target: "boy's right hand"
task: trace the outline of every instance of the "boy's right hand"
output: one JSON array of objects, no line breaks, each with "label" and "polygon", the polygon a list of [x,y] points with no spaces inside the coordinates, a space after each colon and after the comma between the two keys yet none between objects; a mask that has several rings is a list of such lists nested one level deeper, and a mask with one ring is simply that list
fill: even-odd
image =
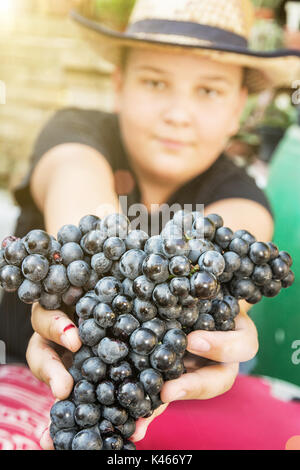
[{"label": "boy's right hand", "polygon": [[44,382],[50,387],[54,397],[60,400],[66,399],[70,395],[73,385],[73,378],[67,371],[64,365],[62,356],[55,350],[53,343],[63,347],[67,351],[74,353],[79,350],[82,344],[78,333],[78,329],[69,317],[63,312],[58,310],[52,311],[46,310],[41,307],[39,303],[35,303],[32,308],[31,324],[35,332],[31,338],[26,353],[26,358],[29,366],[33,374],[40,380]]}]

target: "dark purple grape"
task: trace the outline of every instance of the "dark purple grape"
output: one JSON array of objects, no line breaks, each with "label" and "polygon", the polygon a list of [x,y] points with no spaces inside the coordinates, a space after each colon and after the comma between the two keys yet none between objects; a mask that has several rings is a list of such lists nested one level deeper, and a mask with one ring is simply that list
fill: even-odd
[{"label": "dark purple grape", "polygon": [[125,240],[126,249],[128,250],[133,249],[139,250],[143,250],[146,242],[149,238],[149,237],[147,233],[141,230],[132,230],[127,236]]},{"label": "dark purple grape", "polygon": [[264,285],[261,289],[261,293],[266,297],[274,297],[279,294],[279,293],[281,289],[282,285],[280,280],[275,280],[273,279],[264,284]]},{"label": "dark purple grape", "polygon": [[237,253],[240,257],[243,257],[247,255],[248,254],[249,246],[248,242],[245,240],[241,238],[233,238],[228,247],[229,251]]},{"label": "dark purple grape", "polygon": [[103,252],[106,257],[110,260],[114,261],[119,260],[126,250],[126,246],[123,240],[118,237],[109,237],[104,243],[103,248]]},{"label": "dark purple grape", "polygon": [[163,338],[163,344],[169,345],[174,349],[175,353],[179,354],[183,353],[186,349],[187,345],[187,337],[185,333],[182,330],[178,329],[172,329],[167,331]]},{"label": "dark purple grape", "polygon": [[50,416],[53,424],[59,429],[68,429],[76,427],[75,418],[75,404],[68,400],[63,401],[59,401],[55,403],[52,407],[50,411]]},{"label": "dark purple grape", "polygon": [[78,404],[81,403],[92,403],[96,402],[95,385],[88,381],[84,379],[83,379],[76,384],[73,391],[75,400]]},{"label": "dark purple grape", "polygon": [[128,417],[128,415],[125,409],[120,407],[114,406],[104,406],[103,409],[102,414],[103,418],[104,418],[110,421],[113,425],[118,426],[123,424],[127,421]]},{"label": "dark purple grape", "polygon": [[132,280],[136,279],[138,276],[142,275],[142,271],[143,263],[145,259],[146,255],[142,250],[130,250],[123,254],[120,260],[120,270],[123,275],[124,276]]},{"label": "dark purple grape", "polygon": [[199,315],[197,322],[193,325],[193,329],[196,330],[201,330],[214,331],[215,329],[215,322],[213,316],[209,314],[203,313]]},{"label": "dark purple grape", "polygon": [[70,224],[68,225],[64,225],[59,231],[57,235],[57,241],[62,245],[63,245],[70,242],[80,243],[81,238],[82,234],[80,230],[77,226]]},{"label": "dark purple grape", "polygon": [[174,276],[187,276],[190,274],[191,268],[191,264],[189,259],[185,256],[175,256],[170,260],[169,265],[169,269],[170,273]]},{"label": "dark purple grape", "polygon": [[238,299],[245,299],[252,296],[255,290],[255,284],[249,279],[238,279],[231,281],[230,286],[231,294]]},{"label": "dark purple grape", "polygon": [[102,251],[104,243],[107,238],[107,235],[103,232],[99,230],[93,230],[84,235],[80,242],[81,247],[85,253],[91,256],[92,256]]},{"label": "dark purple grape", "polygon": [[24,243],[20,240],[16,240],[11,243],[5,248],[4,253],[4,257],[7,263],[14,266],[21,267],[22,264],[24,260],[28,255]]},{"label": "dark purple grape", "polygon": [[105,329],[113,326],[117,318],[117,314],[114,311],[112,307],[108,304],[102,303],[100,303],[94,307],[93,311],[93,315],[94,319],[99,326]]},{"label": "dark purple grape", "polygon": [[287,288],[293,285],[295,278],[295,277],[294,273],[290,270],[287,276],[281,280],[281,283],[283,288]]},{"label": "dark purple grape", "polygon": [[114,337],[121,339],[123,341],[127,341],[130,336],[140,325],[139,321],[132,315],[130,314],[123,314],[118,317],[112,329],[112,334],[113,332]]},{"label": "dark purple grape", "polygon": [[209,272],[215,276],[217,277],[221,275],[223,272],[225,268],[225,260],[223,256],[219,253],[216,251],[207,251],[200,256],[198,262],[200,269]]},{"label": "dark purple grape", "polygon": [[154,369],[150,368],[142,371],[139,376],[139,379],[143,386],[146,393],[150,395],[155,395],[159,394],[163,386],[164,382],[162,375],[159,371],[158,371]]},{"label": "dark purple grape", "polygon": [[133,302],[133,309],[132,314],[141,322],[149,321],[150,320],[156,317],[157,313],[157,308],[154,304],[153,302],[136,298],[135,298]]},{"label": "dark purple grape", "polygon": [[289,272],[289,267],[282,258],[279,257],[274,260],[273,260],[269,263],[272,271],[273,276],[273,279],[280,280],[284,279],[288,274]]},{"label": "dark purple grape", "polygon": [[265,243],[261,242],[255,242],[250,246],[249,253],[249,258],[257,265],[261,265],[267,263],[270,259],[270,250],[269,246]]},{"label": "dark purple grape", "polygon": [[3,289],[7,292],[16,292],[22,283],[23,282],[23,278],[21,270],[17,266],[7,265],[3,267],[2,267],[0,271],[0,284]]},{"label": "dark purple grape", "polygon": [[122,295],[118,295],[113,299],[112,306],[112,307],[117,314],[126,314],[131,313],[131,312],[133,308],[133,302],[131,298],[131,297],[121,294]]},{"label": "dark purple grape", "polygon": [[162,244],[162,250],[164,254],[167,258],[172,258],[175,256],[187,256],[189,253],[189,246],[187,242],[183,239],[179,238],[164,238]]},{"label": "dark purple grape", "polygon": [[223,226],[224,227],[221,227],[216,230],[214,239],[217,244],[222,248],[225,249],[227,248],[234,237],[234,235],[231,229]]},{"label": "dark purple grape", "polygon": [[79,327],[79,336],[82,342],[86,345],[92,347],[96,345],[98,343],[104,338],[106,334],[106,330],[98,325],[94,319],[89,319],[82,322]]},{"label": "dark purple grape", "polygon": [[112,381],[116,383],[118,383],[122,382],[126,379],[130,378],[133,374],[131,366],[128,361],[122,361],[122,362],[115,364],[117,365],[112,365],[109,370],[109,376]]},{"label": "dark purple grape", "polygon": [[145,275],[142,275],[138,277],[133,281],[132,289],[134,294],[138,297],[143,300],[150,300],[155,286],[155,283],[149,280]]},{"label": "dark purple grape", "polygon": [[162,344],[158,346],[157,346],[153,352],[150,356],[150,361],[153,368],[158,370],[161,371],[165,371],[169,369],[175,364],[176,360],[176,354],[173,347],[168,344]]},{"label": "dark purple grape", "polygon": [[50,236],[44,231],[40,230],[33,230],[27,234],[24,239],[24,244],[26,249],[29,254],[38,254],[46,256],[50,253],[50,251],[52,244],[52,240]]},{"label": "dark purple grape", "polygon": [[97,284],[95,288],[95,292],[101,302],[107,303],[111,303],[116,296],[123,293],[122,283],[112,276],[108,276],[100,280]]},{"label": "dark purple grape", "polygon": [[100,408],[97,404],[91,403],[81,403],[76,407],[75,412],[75,418],[76,424],[82,428],[90,427],[96,425],[100,418],[101,414]]},{"label": "dark purple grape", "polygon": [[192,295],[197,297],[200,299],[212,299],[216,295],[218,291],[219,285],[215,276],[208,272],[198,272],[193,274],[190,281],[191,283],[191,291]]},{"label": "dark purple grape", "polygon": [[139,328],[132,333],[130,337],[130,345],[133,351],[138,354],[147,355],[151,354],[157,344],[157,338],[156,334],[152,331],[145,328]]},{"label": "dark purple grape", "polygon": [[103,439],[103,448],[104,450],[113,451],[121,451],[123,448],[124,443],[122,438],[121,436],[117,434],[113,434],[113,435],[108,436]]},{"label": "dark purple grape", "polygon": [[74,261],[81,260],[83,260],[84,256],[84,254],[79,244],[74,242],[68,242],[62,246],[60,251],[62,262],[65,266],[67,266]]},{"label": "dark purple grape", "polygon": [[114,404],[115,400],[115,385],[110,381],[106,380],[98,384],[97,388],[96,389],[96,393],[98,401],[103,405],[109,406]]},{"label": "dark purple grape", "polygon": [[18,289],[18,296],[20,300],[26,304],[32,304],[36,302],[40,299],[42,292],[42,287],[41,283],[35,283],[26,279],[25,279]]},{"label": "dark purple grape", "polygon": [[113,339],[107,338],[109,337],[104,337],[100,342],[98,348],[98,355],[105,363],[110,364],[115,364],[119,361],[123,359],[127,356],[129,351],[127,345],[123,342],[119,340]]},{"label": "dark purple grape", "polygon": [[161,319],[157,317],[153,319],[142,323],[142,328],[145,328],[149,329],[155,333],[157,337],[159,342],[161,341],[166,331],[166,326],[165,321],[161,320]]},{"label": "dark purple grape", "polygon": [[216,229],[217,229],[221,228],[224,224],[223,218],[220,215],[216,214],[210,214],[207,216],[207,220],[208,219],[214,224]]},{"label": "dark purple grape", "polygon": [[100,358],[96,357],[92,357],[85,360],[81,368],[81,373],[84,379],[88,380],[90,382],[94,383],[98,383],[105,378],[106,374],[107,367],[106,365]]},{"label": "dark purple grape", "polygon": [[150,254],[144,259],[142,267],[143,274],[151,281],[156,282],[160,282],[158,283],[164,282],[168,279],[170,275],[168,267],[168,259],[164,255],[158,254]]},{"label": "dark purple grape", "polygon": [[86,429],[82,430],[77,434],[75,436],[72,443],[72,450],[79,451],[85,450],[89,451],[93,451],[102,450],[103,446],[103,443],[99,433],[95,432],[90,429]]},{"label": "dark purple grape", "polygon": [[70,284],[67,275],[67,271],[64,265],[52,265],[49,269],[48,274],[44,280],[43,283],[44,288],[48,293],[53,294],[61,294],[65,292],[69,288]]},{"label": "dark purple grape", "polygon": [[94,230],[96,224],[100,222],[100,219],[96,216],[92,215],[88,215],[83,217],[82,217],[79,222],[79,228],[83,236],[84,235],[93,230]]},{"label": "dark purple grape", "polygon": [[156,305],[162,307],[171,307],[176,305],[178,300],[178,297],[173,294],[170,290],[169,285],[168,283],[161,283],[155,286],[152,294],[152,298]]},{"label": "dark purple grape", "polygon": [[145,395],[143,387],[141,383],[137,381],[126,380],[119,385],[117,393],[117,398],[121,406],[127,408],[138,403],[143,400]]}]

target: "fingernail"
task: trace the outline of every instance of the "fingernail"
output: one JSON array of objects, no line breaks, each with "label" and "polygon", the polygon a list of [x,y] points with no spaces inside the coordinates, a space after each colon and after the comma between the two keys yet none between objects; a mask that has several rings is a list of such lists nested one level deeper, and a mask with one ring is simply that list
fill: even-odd
[{"label": "fingernail", "polygon": [[201,338],[191,338],[190,341],[188,350],[192,352],[192,351],[199,352],[206,352],[210,350],[211,349],[211,345],[205,340]]},{"label": "fingernail", "polygon": [[181,390],[175,393],[174,394],[171,400],[171,401],[175,401],[183,399],[187,394],[186,391]]},{"label": "fingernail", "polygon": [[146,432],[140,432],[136,434],[137,435],[132,436],[131,440],[134,442],[137,442],[142,440],[143,439],[144,439]]},{"label": "fingernail", "polygon": [[62,345],[67,349],[72,350],[74,349],[74,345],[78,342],[78,335],[76,329],[76,328],[72,323],[65,328],[63,333],[60,337]]}]

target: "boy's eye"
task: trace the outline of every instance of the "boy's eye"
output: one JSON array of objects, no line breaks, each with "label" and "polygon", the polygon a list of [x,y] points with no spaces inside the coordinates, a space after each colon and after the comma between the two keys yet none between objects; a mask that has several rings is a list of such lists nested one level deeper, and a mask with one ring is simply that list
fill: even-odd
[{"label": "boy's eye", "polygon": [[148,88],[153,89],[160,91],[165,89],[166,85],[166,83],[162,81],[158,80],[150,79],[147,79],[143,80],[143,82]]},{"label": "boy's eye", "polygon": [[205,87],[200,87],[198,90],[198,94],[201,96],[207,96],[213,98],[215,98],[219,96],[220,95],[220,91],[218,91],[218,90]]}]

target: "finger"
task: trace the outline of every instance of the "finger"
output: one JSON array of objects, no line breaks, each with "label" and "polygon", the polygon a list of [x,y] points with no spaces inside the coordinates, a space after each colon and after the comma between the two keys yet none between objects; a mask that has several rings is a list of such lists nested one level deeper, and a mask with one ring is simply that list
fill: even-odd
[{"label": "finger", "polygon": [[149,418],[141,418],[137,420],[136,425],[136,430],[131,439],[133,442],[137,442],[141,440],[145,437],[148,427],[155,418],[164,412],[168,405],[167,403],[163,405],[162,405],[156,410],[154,412]]},{"label": "finger", "polygon": [[238,373],[239,367],[239,363],[232,363],[228,364],[220,364],[203,368],[196,371],[184,374],[179,378],[165,383],[161,392],[161,398],[163,402],[171,402],[177,400],[186,400],[199,399],[204,400],[212,398],[222,394],[229,390],[232,386]]},{"label": "finger", "polygon": [[46,310],[37,303],[35,303],[32,308],[31,320],[33,329],[41,336],[58,344],[68,349],[73,352],[76,352],[82,345],[76,326],[64,312],[58,310],[52,311]]},{"label": "finger", "polygon": [[59,400],[63,400],[69,397],[73,387],[73,378],[66,370],[59,356],[50,346],[46,340],[41,337],[38,333],[34,333],[29,343],[26,354],[26,358],[29,366],[33,374],[40,380],[47,384],[51,389],[53,396]]},{"label": "finger", "polygon": [[40,440],[40,445],[43,450],[54,450],[54,447],[52,439],[50,435],[49,427],[47,427],[44,431]]},{"label": "finger", "polygon": [[246,313],[242,312],[235,318],[236,329],[233,331],[228,331],[224,332],[220,331],[194,331],[188,335],[188,343],[187,350],[192,353],[219,362],[243,362],[252,359],[256,354],[258,350],[258,337],[256,328],[253,322]]}]

